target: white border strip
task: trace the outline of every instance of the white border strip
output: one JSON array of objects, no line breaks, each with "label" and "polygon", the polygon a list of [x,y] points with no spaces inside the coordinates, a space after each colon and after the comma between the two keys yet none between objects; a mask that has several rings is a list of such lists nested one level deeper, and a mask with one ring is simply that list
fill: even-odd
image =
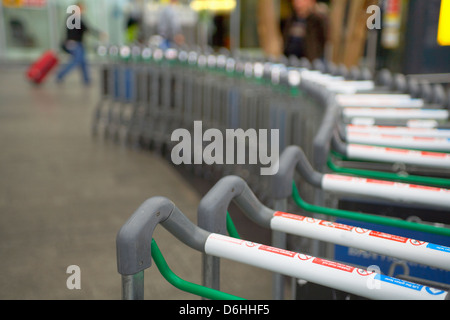
[{"label": "white border strip", "polygon": [[422,241],[399,236],[347,225],[329,221],[282,212],[276,212],[271,220],[271,229],[291,234],[323,241],[373,252],[422,264],[450,271],[450,248],[445,246],[438,245]]},{"label": "white border strip", "polygon": [[443,208],[450,208],[450,190],[448,189],[418,185],[389,181],[332,174],[325,174],[322,179],[322,190],[329,191],[339,194],[349,194],[386,199],[394,201],[427,205],[436,206]]},{"label": "white border strip", "polygon": [[393,300],[405,299],[430,300],[444,300],[448,292],[417,284],[367,271],[335,262],[307,255],[230,237],[213,233],[208,238],[205,244],[205,250],[206,254],[239,262],[292,277],[301,279],[361,296],[372,299]]},{"label": "white border strip", "polygon": [[346,148],[346,154],[348,158],[356,160],[364,160],[377,161],[387,163],[401,163],[409,165],[416,165],[425,167],[446,169],[450,169],[450,153],[443,153],[413,150],[393,148],[373,146],[358,144],[348,144]]}]

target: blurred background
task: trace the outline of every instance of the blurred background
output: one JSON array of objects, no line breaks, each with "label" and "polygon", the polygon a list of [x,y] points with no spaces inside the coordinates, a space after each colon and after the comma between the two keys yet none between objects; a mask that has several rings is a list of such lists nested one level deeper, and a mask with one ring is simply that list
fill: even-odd
[{"label": "blurred background", "polygon": [[[388,68],[393,72],[409,74],[450,73],[450,45],[438,42],[438,35],[441,0],[356,0],[316,1],[328,18],[328,33],[325,58],[336,63],[343,63],[348,66],[361,64],[374,69]],[[284,28],[293,11],[291,0],[218,0],[214,1],[196,0],[178,0],[176,7],[176,12],[187,44],[201,46],[224,47],[234,50],[242,50],[278,56],[283,53],[283,38]],[[65,34],[66,8],[75,1],[67,0],[2,0],[0,7],[0,60],[9,62],[24,61],[33,61],[48,49],[60,51],[60,44]],[[86,10],[85,17],[91,26],[108,34],[108,43],[124,45],[127,41],[127,30],[130,20],[139,20],[139,41],[147,43],[155,33],[160,10],[170,0],[83,0]],[[366,27],[367,19],[371,16],[365,10],[371,5],[378,5],[380,9],[381,28],[371,30]],[[95,49],[98,39],[92,37],[87,40],[89,53],[95,58]],[[443,32],[448,32],[449,26],[441,25]]]},{"label": "blurred background", "polygon": [[[164,159],[155,155],[96,141],[91,134],[92,116],[97,105],[102,102],[100,72],[92,72],[92,85],[81,86],[77,72],[63,84],[50,77],[41,86],[33,85],[25,78],[26,70],[48,50],[53,51],[64,66],[71,56],[63,52],[62,44],[67,34],[68,7],[79,2],[75,0],[0,0],[0,299],[119,299],[121,290],[116,264],[115,236],[120,227],[146,198],[157,195],[174,199],[192,221],[196,221],[196,210],[201,197],[211,186],[202,179],[190,176],[184,171],[176,170]],[[87,61],[95,68],[104,62],[97,49],[102,45],[152,45],[159,41],[158,28],[162,11],[169,3],[173,5],[184,41],[182,45],[191,48],[218,50],[224,48],[247,55],[285,60],[286,35],[294,13],[293,2],[307,2],[312,0],[128,0],[83,0],[83,21],[106,37],[88,33],[84,39]],[[368,67],[372,72],[386,68],[392,72],[410,75],[430,83],[440,83],[450,89],[450,0],[318,0],[314,5],[324,24],[324,43],[321,58],[339,65]],[[229,280],[224,283],[224,291],[254,299],[271,299],[271,275],[231,265],[222,269]],[[187,248],[160,227],[157,232],[161,247],[175,273],[195,283],[200,283],[200,257],[197,251],[189,255]],[[149,270],[146,298],[154,299],[193,299],[197,298],[172,288],[154,269]],[[82,290],[69,290],[66,285],[68,265],[79,265],[82,272]],[[268,240],[268,234],[253,228],[250,232],[256,241]],[[380,10],[366,12],[371,5]]]}]

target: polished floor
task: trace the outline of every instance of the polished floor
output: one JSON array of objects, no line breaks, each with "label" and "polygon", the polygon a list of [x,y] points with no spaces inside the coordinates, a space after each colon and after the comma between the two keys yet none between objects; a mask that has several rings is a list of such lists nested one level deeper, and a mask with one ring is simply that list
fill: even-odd
[{"label": "polished floor", "polygon": [[[202,193],[180,170],[176,170],[164,159],[148,151],[128,149],[113,143],[93,138],[91,134],[91,124],[94,107],[99,100],[98,78],[96,68],[91,69],[94,81],[91,87],[82,86],[80,73],[75,71],[61,84],[56,84],[54,74],[41,86],[33,86],[25,79],[25,66],[0,65],[0,299],[23,300],[40,299],[121,299],[121,278],[117,271],[115,237],[120,227],[144,200],[152,196],[167,196],[195,223],[196,212]],[[271,273],[224,260],[222,267],[222,290],[251,299],[271,299]],[[181,243],[161,227],[156,230],[155,237],[171,269],[182,278],[195,283],[201,283],[201,255]],[[166,282],[155,267],[145,271],[145,299],[200,299],[196,296],[182,292]],[[81,273],[81,289],[69,289],[66,283],[70,275],[66,271],[71,264],[79,266]]]}]

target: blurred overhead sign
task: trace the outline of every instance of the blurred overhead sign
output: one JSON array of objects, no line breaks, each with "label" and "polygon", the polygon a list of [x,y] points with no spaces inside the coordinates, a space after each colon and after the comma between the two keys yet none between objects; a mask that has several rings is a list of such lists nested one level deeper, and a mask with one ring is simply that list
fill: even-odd
[{"label": "blurred overhead sign", "polygon": [[439,22],[438,33],[438,44],[442,46],[450,46],[450,0],[441,0],[441,5]]},{"label": "blurred overhead sign", "polygon": [[236,6],[236,1],[234,0],[194,0],[190,2],[190,6],[193,10],[198,11],[208,10],[218,12],[216,11],[227,12],[232,11]]},{"label": "blurred overhead sign", "polygon": [[401,0],[388,0],[385,2],[385,6],[384,22],[381,42],[384,48],[391,49],[398,48],[400,41],[400,34],[402,11],[402,4]]},{"label": "blurred overhead sign", "polygon": [[47,0],[2,0],[2,2],[3,6],[13,8],[33,7],[45,7],[47,3]]}]

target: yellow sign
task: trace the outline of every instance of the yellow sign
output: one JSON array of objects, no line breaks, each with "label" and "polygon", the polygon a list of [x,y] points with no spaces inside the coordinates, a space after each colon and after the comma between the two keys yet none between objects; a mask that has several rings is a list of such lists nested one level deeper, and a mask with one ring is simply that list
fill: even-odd
[{"label": "yellow sign", "polygon": [[197,11],[208,10],[218,12],[216,11],[228,12],[232,11],[236,6],[236,1],[234,0],[194,0],[190,2],[190,6],[193,10]]},{"label": "yellow sign", "polygon": [[437,40],[439,45],[444,46],[450,46],[450,0],[441,0],[441,6],[439,23],[438,34],[438,38]]},{"label": "yellow sign", "polygon": [[4,7],[8,7],[13,8],[21,7],[23,5],[22,2],[24,1],[20,0],[3,0],[2,3]]},{"label": "yellow sign", "polygon": [[48,0],[2,0],[2,3],[4,7],[13,8],[21,8],[32,7],[41,8],[46,6],[46,1]]}]

